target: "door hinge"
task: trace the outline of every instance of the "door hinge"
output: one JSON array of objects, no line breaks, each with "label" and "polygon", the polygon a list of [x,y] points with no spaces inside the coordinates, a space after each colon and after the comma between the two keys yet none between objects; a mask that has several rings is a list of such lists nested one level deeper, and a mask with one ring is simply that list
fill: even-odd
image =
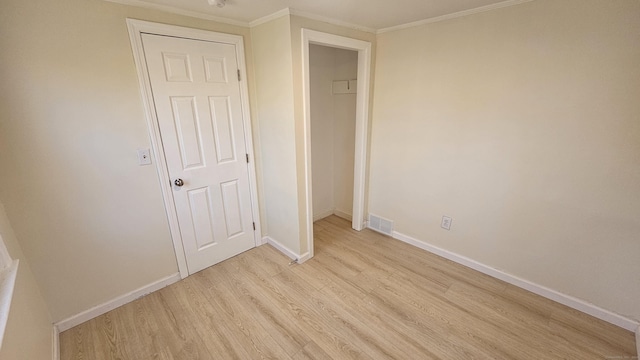
[{"label": "door hinge", "polygon": [[246,154],[246,162],[249,163],[249,156],[250,155]]},{"label": "door hinge", "polygon": [[254,232],[256,230],[256,226],[254,221],[253,223],[253,228]]},{"label": "door hinge", "polygon": [[241,81],[241,76],[240,71],[238,68],[237,73],[238,81]]}]

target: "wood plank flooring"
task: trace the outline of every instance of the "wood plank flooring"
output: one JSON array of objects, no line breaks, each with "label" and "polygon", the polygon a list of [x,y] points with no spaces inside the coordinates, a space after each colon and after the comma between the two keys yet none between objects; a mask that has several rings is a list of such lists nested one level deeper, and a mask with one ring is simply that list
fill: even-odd
[{"label": "wood plank flooring", "polygon": [[424,251],[369,230],[354,232],[346,220],[333,216],[314,223],[316,256],[302,265],[288,265],[289,259],[268,245],[254,249],[191,276],[177,283],[64,332],[60,335],[62,360],[151,359],[174,360],[203,359],[582,359],[637,359],[634,334]]}]

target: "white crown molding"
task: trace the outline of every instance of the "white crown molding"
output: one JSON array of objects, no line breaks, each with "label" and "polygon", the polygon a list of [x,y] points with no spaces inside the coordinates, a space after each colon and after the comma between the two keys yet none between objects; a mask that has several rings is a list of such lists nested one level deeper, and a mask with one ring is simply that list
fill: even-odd
[{"label": "white crown molding", "polygon": [[249,24],[250,27],[254,27],[265,23],[276,19],[291,14],[289,8],[285,8],[268,15],[267,15],[252,21]]},{"label": "white crown molding", "polygon": [[517,5],[533,1],[535,0],[509,0],[501,2],[476,8],[426,19],[390,27],[379,29],[375,33],[379,34],[399,30],[418,26],[452,19],[466,16],[498,9]]},{"label": "white crown molding", "polygon": [[367,32],[375,34],[376,30],[365,26],[350,23],[319,15],[290,8],[285,8],[278,11],[250,22],[248,26],[254,27],[287,15],[291,15],[327,23],[361,31]]},{"label": "white crown molding", "polygon": [[290,15],[292,15],[327,23],[361,31],[376,34],[376,29],[371,28],[364,26],[338,20],[328,17],[326,17],[307,12],[302,11],[291,8],[289,8]]},{"label": "white crown molding", "polygon": [[244,21],[235,20],[217,16],[205,14],[195,11],[186,10],[171,6],[155,4],[139,0],[103,0],[106,1],[126,5],[162,11],[190,17],[213,21],[221,23],[243,27],[249,27],[249,23]]},{"label": "white crown molding", "polygon": [[289,8],[285,8],[250,22],[246,22],[212,15],[205,14],[195,11],[186,10],[171,6],[155,4],[140,0],[103,0],[106,1],[126,5],[156,10],[186,16],[207,20],[243,27],[254,27],[287,15],[292,15],[310,19],[361,31],[372,33],[376,33],[375,29],[334,19],[332,18],[321,16],[310,13]]},{"label": "white crown molding", "polygon": [[291,8],[285,8],[250,22],[241,21],[202,13],[196,11],[186,10],[171,6],[156,4],[140,0],[103,0],[109,2],[161,11],[232,25],[243,27],[254,27],[287,15],[297,16],[365,32],[379,34],[447,20],[502,8],[530,2],[535,0],[508,0],[498,3],[431,18],[380,29],[376,29],[361,25],[351,23]]}]

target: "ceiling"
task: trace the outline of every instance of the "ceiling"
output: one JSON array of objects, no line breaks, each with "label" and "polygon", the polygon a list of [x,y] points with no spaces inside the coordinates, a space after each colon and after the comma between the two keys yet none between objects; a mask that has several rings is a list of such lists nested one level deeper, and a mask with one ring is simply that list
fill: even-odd
[{"label": "ceiling", "polygon": [[[488,0],[227,0],[227,5],[222,8],[209,5],[207,0],[134,0],[138,5],[160,7],[171,10],[167,7],[211,17],[231,19],[239,23],[249,24],[264,17],[289,8],[292,13],[310,15],[315,17],[328,19],[372,31],[383,29],[421,20],[434,18],[484,7],[491,7],[500,3],[516,3],[520,1]],[[128,2],[121,0],[117,2]]]}]

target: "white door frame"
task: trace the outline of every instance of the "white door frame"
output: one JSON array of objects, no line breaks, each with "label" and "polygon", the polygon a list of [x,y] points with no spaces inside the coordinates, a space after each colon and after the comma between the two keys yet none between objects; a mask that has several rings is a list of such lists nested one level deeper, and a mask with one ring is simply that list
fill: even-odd
[{"label": "white door frame", "polygon": [[371,62],[371,43],[341,36],[306,29],[302,29],[302,46],[304,121],[305,183],[306,214],[308,254],[299,260],[303,261],[313,257],[313,224],[311,156],[311,129],[310,120],[311,116],[310,103],[309,45],[314,44],[323,45],[331,47],[357,51],[358,55],[356,110],[356,125],[354,169],[354,183],[352,228],[360,232],[364,227],[364,209],[365,197],[366,165],[368,146],[368,130]]},{"label": "white door frame", "polygon": [[127,19],[127,24],[136,67],[138,76],[139,84],[153,152],[152,157],[155,156],[154,163],[158,173],[165,209],[167,216],[177,262],[181,278],[187,277],[188,273],[185,254],[172,192],[172,188],[162,144],[146,63],[141,37],[143,33],[169,36],[208,41],[235,45],[239,69],[241,73],[240,88],[241,103],[243,116],[244,134],[246,150],[251,160],[248,165],[252,213],[256,228],[254,232],[254,239],[257,247],[262,243],[256,180],[256,174],[253,147],[246,67],[244,45],[242,36],[156,23],[132,19]]}]

